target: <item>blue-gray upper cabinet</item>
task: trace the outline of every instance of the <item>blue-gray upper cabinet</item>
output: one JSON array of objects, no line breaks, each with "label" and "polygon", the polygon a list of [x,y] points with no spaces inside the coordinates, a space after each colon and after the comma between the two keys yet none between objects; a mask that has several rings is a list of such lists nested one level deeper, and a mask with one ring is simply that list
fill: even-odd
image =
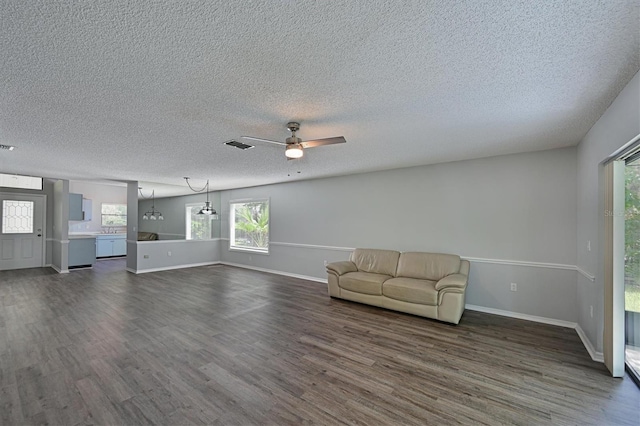
[{"label": "blue-gray upper cabinet", "polygon": [[82,194],[69,193],[69,220],[83,221]]},{"label": "blue-gray upper cabinet", "polygon": [[92,221],[92,200],[84,199],[82,194],[69,193],[69,220],[78,221]]}]

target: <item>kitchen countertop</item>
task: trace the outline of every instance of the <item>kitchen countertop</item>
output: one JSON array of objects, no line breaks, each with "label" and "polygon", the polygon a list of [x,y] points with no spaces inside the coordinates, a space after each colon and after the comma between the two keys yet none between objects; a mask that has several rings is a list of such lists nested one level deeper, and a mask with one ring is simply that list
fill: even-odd
[{"label": "kitchen countertop", "polygon": [[118,233],[110,233],[92,232],[88,232],[86,233],[69,233],[68,238],[71,239],[80,239],[95,238],[99,236],[103,236],[107,237],[112,236],[126,235],[126,232]]}]

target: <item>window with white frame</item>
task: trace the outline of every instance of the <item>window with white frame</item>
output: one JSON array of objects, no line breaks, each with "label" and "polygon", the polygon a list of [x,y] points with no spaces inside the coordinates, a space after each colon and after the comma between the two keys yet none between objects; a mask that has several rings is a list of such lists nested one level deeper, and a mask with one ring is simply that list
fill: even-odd
[{"label": "window with white frame", "polygon": [[213,238],[213,225],[214,215],[198,214],[203,207],[202,203],[185,204],[185,220],[186,230],[185,234],[187,240],[207,240]]},{"label": "window with white frame", "polygon": [[127,204],[105,203],[101,203],[101,225],[104,227],[110,227],[127,226]]},{"label": "window with white frame", "polygon": [[269,252],[269,199],[262,199],[260,200],[242,200],[230,202],[230,249],[235,250],[242,250],[265,253]]}]

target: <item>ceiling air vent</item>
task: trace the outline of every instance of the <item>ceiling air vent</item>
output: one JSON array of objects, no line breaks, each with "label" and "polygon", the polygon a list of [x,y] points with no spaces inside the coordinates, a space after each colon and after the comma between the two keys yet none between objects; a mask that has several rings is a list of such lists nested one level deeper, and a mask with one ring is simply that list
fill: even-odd
[{"label": "ceiling air vent", "polygon": [[6,145],[0,144],[0,150],[7,150],[11,151],[15,149],[15,147],[13,146]]},{"label": "ceiling air vent", "polygon": [[225,141],[225,145],[232,146],[242,150],[246,150],[249,149],[254,148],[254,146],[239,142],[235,140],[231,140],[226,142]]}]

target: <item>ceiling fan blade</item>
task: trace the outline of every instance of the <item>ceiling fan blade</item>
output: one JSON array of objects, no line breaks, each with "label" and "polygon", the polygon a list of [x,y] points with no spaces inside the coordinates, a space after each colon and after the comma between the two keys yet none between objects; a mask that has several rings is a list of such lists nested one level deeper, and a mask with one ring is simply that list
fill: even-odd
[{"label": "ceiling fan blade", "polygon": [[321,139],[304,141],[299,144],[304,148],[311,148],[324,145],[329,145],[333,144],[346,143],[346,139],[342,136],[338,136],[340,137],[336,137]]},{"label": "ceiling fan blade", "polygon": [[279,145],[286,146],[286,144],[287,143],[270,140],[248,136],[241,136],[241,138],[251,140],[262,142],[270,143]]}]

